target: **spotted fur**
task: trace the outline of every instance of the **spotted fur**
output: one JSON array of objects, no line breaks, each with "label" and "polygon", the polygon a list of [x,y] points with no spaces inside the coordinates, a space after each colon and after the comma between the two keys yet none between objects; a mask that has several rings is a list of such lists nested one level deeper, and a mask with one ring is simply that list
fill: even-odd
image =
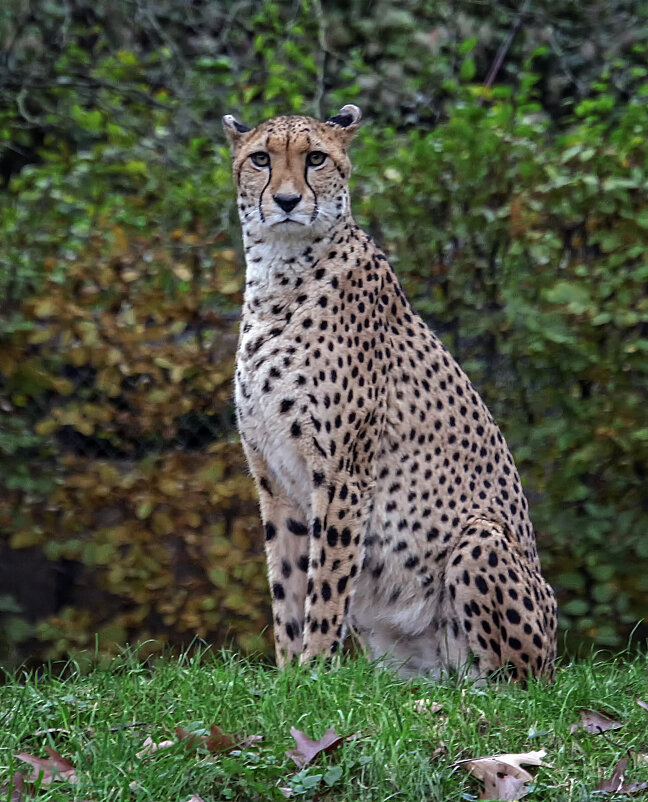
[{"label": "spotted fur", "polygon": [[552,675],[555,652],[556,612],[554,593],[542,576],[527,504],[513,460],[496,424],[468,378],[409,303],[388,260],[351,216],[348,186],[350,164],[346,150],[361,118],[358,107],[348,105],[326,123],[304,116],[278,117],[249,130],[228,115],[223,122],[231,144],[247,268],[235,385],[238,427],[258,492],[265,534],[278,663],[337,652],[350,625],[374,656],[383,656],[405,674],[432,674],[466,667],[479,676],[507,665],[513,675]]}]

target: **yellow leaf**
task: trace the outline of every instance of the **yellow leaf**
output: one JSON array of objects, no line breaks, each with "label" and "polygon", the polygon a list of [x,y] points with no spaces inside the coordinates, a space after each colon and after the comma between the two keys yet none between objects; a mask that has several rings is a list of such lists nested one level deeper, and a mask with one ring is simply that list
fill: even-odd
[{"label": "yellow leaf", "polygon": [[192,277],[191,272],[187,266],[182,264],[178,264],[173,266],[173,271],[177,278],[184,281],[190,281]]},{"label": "yellow leaf", "polygon": [[55,306],[52,300],[53,299],[45,298],[37,301],[34,305],[34,316],[41,319],[49,317],[53,315],[55,311]]},{"label": "yellow leaf", "polygon": [[36,433],[42,436],[47,436],[58,430],[59,424],[55,421],[50,418],[42,421],[37,424],[35,428]]},{"label": "yellow leaf", "polygon": [[12,549],[25,548],[32,547],[40,544],[43,539],[42,533],[36,530],[17,532],[12,535],[9,542]]},{"label": "yellow leaf", "polygon": [[171,534],[174,530],[174,525],[169,515],[163,512],[156,510],[152,516],[152,528],[155,534],[162,536]]},{"label": "yellow leaf", "polygon": [[225,282],[221,285],[220,290],[223,294],[227,295],[234,294],[238,292],[242,289],[242,283],[238,280],[232,280]]},{"label": "yellow leaf", "polygon": [[122,228],[118,226],[112,229],[113,241],[113,254],[124,254],[128,249],[128,241]]}]

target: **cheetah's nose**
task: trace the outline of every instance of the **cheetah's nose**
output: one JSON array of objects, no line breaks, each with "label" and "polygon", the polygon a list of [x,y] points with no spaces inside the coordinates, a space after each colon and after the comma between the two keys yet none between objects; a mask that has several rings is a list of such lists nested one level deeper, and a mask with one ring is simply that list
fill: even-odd
[{"label": "cheetah's nose", "polygon": [[281,209],[287,213],[291,212],[299,202],[301,199],[301,195],[290,195],[278,194],[273,196],[274,200]]}]

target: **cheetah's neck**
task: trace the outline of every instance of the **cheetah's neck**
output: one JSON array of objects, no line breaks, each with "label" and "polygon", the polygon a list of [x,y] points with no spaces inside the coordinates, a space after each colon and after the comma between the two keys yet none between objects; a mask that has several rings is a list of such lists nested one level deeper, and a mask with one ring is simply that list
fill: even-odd
[{"label": "cheetah's neck", "polygon": [[266,229],[262,231],[244,230],[243,236],[246,264],[246,287],[258,289],[265,288],[278,290],[298,276],[305,280],[320,260],[325,259],[338,239],[348,220],[344,220],[321,234],[315,233],[309,229],[305,231],[282,229],[275,231]]}]

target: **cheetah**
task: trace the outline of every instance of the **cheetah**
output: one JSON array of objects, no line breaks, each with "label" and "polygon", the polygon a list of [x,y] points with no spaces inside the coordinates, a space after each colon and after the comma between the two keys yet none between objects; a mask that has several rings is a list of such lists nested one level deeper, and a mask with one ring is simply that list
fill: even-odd
[{"label": "cheetah", "polygon": [[246,264],[246,279],[235,375],[237,422],[245,454],[258,491],[265,541],[278,666],[338,652],[350,628],[373,657],[385,660],[406,677],[466,670],[479,678],[502,668],[515,678],[552,675],[556,649],[556,607],[554,593],[542,576],[527,504],[511,454],[493,418],[462,369],[410,305],[386,256],[355,222],[350,211],[348,148],[362,118],[358,106],[347,105],[324,123],[308,116],[280,116],[250,129],[228,114],[222,120],[230,144]]}]

